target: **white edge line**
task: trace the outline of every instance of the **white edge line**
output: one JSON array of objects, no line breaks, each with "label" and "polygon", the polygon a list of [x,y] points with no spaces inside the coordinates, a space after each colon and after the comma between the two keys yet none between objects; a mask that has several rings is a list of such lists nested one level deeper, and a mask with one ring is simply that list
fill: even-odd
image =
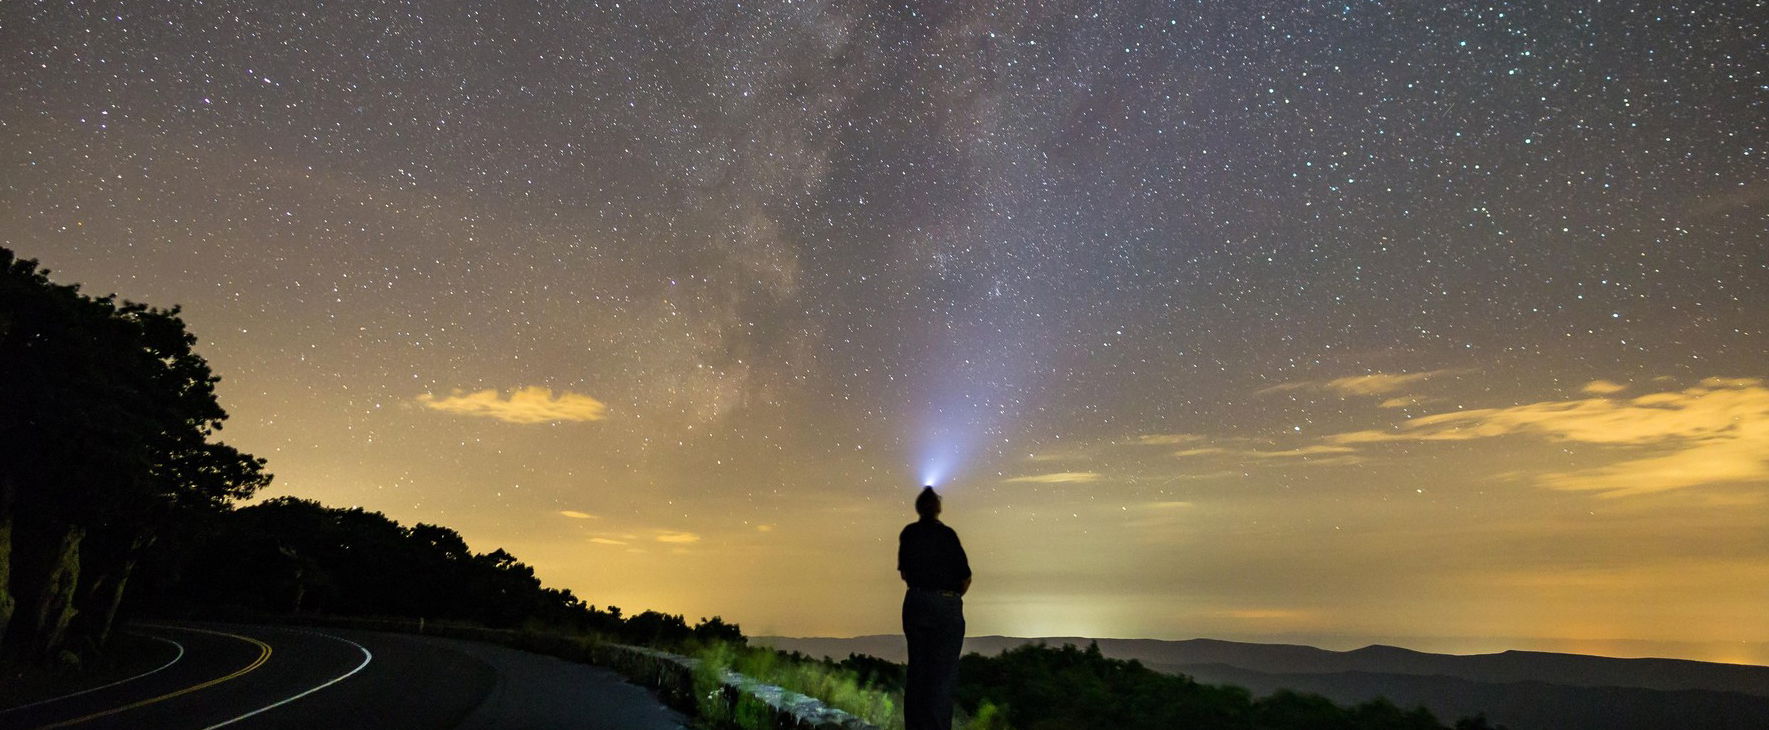
[{"label": "white edge line", "polygon": [[123,679],[99,686],[30,703],[0,710],[0,715],[12,712],[47,704],[113,687],[151,675],[170,667],[182,659],[185,653],[185,648],[177,641],[163,637],[146,634],[136,634],[145,637],[173,644],[177,651],[174,657],[165,664],[145,672]]},{"label": "white edge line", "polygon": [[208,726],[203,730],[214,730],[246,719],[302,698],[324,689],[344,680],[360,671],[372,661],[373,655],[367,648],[353,641],[328,634],[306,631],[299,633],[309,633],[348,643],[359,649],[365,657],[360,664],[347,672],[311,688],[273,703],[218,723]]}]

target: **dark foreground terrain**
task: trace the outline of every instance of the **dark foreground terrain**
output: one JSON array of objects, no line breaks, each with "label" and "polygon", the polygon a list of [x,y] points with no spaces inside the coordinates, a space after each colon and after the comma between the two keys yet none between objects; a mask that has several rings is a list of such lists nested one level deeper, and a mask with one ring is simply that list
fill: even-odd
[{"label": "dark foreground terrain", "polygon": [[[1769,667],[1664,659],[1620,659],[1559,653],[1514,651],[1470,656],[1434,654],[1378,645],[1343,653],[1305,646],[1244,643],[1200,639],[1184,641],[1100,639],[1097,646],[1108,658],[1135,659],[1155,670],[1192,676],[1200,682],[1242,686],[1261,696],[1284,689],[1317,694],[1347,705],[1384,697],[1402,707],[1424,706],[1439,717],[1457,718],[1484,714],[1490,721],[1518,730],[1646,730],[1671,727],[1769,729]],[[901,636],[882,635],[847,638],[752,637],[752,643],[836,658],[859,653],[903,662],[904,644]],[[989,636],[967,638],[964,651],[991,655],[1029,643],[1088,645],[1095,640],[1077,637],[1028,638]]]}]

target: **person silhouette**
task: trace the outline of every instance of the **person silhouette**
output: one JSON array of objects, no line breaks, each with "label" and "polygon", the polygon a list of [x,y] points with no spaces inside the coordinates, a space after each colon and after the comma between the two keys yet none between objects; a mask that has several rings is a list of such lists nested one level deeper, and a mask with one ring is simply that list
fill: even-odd
[{"label": "person silhouette", "polygon": [[972,575],[965,552],[955,531],[937,519],[942,511],[941,499],[930,484],[921,491],[914,503],[919,520],[904,527],[899,537],[898,570],[908,587],[901,612],[908,649],[908,663],[904,702],[905,730],[951,730],[953,709],[952,697],[965,629],[962,598],[971,585]]}]

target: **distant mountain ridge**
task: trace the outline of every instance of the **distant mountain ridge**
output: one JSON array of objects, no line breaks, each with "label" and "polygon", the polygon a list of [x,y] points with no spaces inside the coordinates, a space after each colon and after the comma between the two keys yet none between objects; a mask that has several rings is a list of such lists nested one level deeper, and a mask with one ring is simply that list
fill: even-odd
[{"label": "distant mountain ridge", "polygon": [[1203,665],[1150,665],[1153,669],[1187,675],[1203,683],[1245,687],[1256,696],[1266,696],[1281,689],[1318,694],[1342,704],[1355,704],[1381,696],[1402,707],[1424,706],[1440,718],[1470,717],[1479,714],[1513,730],[1662,730],[1666,728],[1701,728],[1705,730],[1762,730],[1769,727],[1769,698],[1750,694],[1699,689],[1671,690],[1608,686],[1580,686],[1533,681],[1494,683],[1441,675],[1346,672],[1306,674],[1262,673],[1219,664]]},{"label": "distant mountain ridge", "polygon": [[[1658,730],[1662,728],[1700,727],[1706,730],[1761,730],[1769,727],[1769,667],[1669,659],[1627,659],[1537,651],[1511,651],[1473,655],[1436,654],[1377,644],[1350,651],[1334,651],[1298,644],[1266,644],[1204,639],[1180,640],[981,636],[966,638],[965,651],[992,655],[1028,643],[1087,645],[1095,641],[1105,656],[1136,660],[1157,671],[1188,675],[1203,683],[1241,686],[1262,697],[1283,688],[1322,695],[1341,704],[1356,704],[1382,696],[1402,707],[1424,706],[1442,719],[1483,715],[1514,730]],[[873,635],[850,638],[751,637],[750,643],[840,659],[853,652],[903,662],[907,652],[901,635]]]},{"label": "distant mountain ridge", "polygon": [[[1709,690],[1769,697],[1769,667],[1659,658],[1625,659],[1561,653],[1514,650],[1490,654],[1462,655],[1436,654],[1377,644],[1350,651],[1333,651],[1304,645],[1251,643],[1218,640],[1094,639],[1083,637],[1019,637],[983,636],[966,638],[964,651],[992,655],[1019,645],[1041,642],[1054,646],[1097,642],[1104,655],[1122,659],[1136,659],[1154,668],[1178,672],[1185,665],[1219,665],[1273,675],[1358,673],[1396,675],[1441,676],[1488,683],[1540,682],[1573,687],[1617,687],[1662,690]],[[901,635],[872,635],[849,638],[752,637],[751,642],[818,656],[846,657],[851,652],[903,662],[907,656]]]}]

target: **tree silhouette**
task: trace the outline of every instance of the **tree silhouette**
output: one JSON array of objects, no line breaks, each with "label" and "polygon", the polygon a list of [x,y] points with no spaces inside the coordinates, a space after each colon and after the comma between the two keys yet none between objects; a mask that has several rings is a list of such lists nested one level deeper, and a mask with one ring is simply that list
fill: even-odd
[{"label": "tree silhouette", "polygon": [[533,568],[502,548],[474,554],[460,535],[447,527],[421,523],[408,528],[380,513],[356,508],[331,508],[309,500],[281,497],[212,516],[198,538],[182,545],[170,562],[155,569],[161,578],[145,600],[166,612],[207,612],[230,609],[262,614],[310,613],[343,616],[445,620],[503,628],[539,628],[597,634],[612,640],[670,648],[722,642],[739,645],[747,642],[739,626],[714,615],[690,626],[683,616],[650,611],[624,618],[620,607],[595,608],[568,590],[544,587]]},{"label": "tree silhouette", "polygon": [[[963,709],[974,714],[986,704],[1005,709],[1011,726],[1024,730],[1098,728],[1116,730],[1183,727],[1190,728],[1332,730],[1448,730],[1424,708],[1405,710],[1381,699],[1346,708],[1318,695],[1282,691],[1257,699],[1241,687],[1200,684],[1189,677],[1156,672],[1133,660],[1106,659],[1094,644],[1083,650],[1069,644],[1057,649],[1035,643],[1010,649],[993,658],[973,653],[962,658],[956,697]],[[1457,728],[1487,728],[1484,717],[1459,721]]]},{"label": "tree silhouette", "polygon": [[0,382],[0,499],[0,629],[6,649],[46,657],[60,651],[72,630],[89,647],[104,643],[142,551],[192,513],[217,510],[269,483],[263,462],[212,439],[226,417],[213,392],[216,380],[175,308],[167,309],[80,294],[78,286],[54,284],[37,264],[0,247]]}]

